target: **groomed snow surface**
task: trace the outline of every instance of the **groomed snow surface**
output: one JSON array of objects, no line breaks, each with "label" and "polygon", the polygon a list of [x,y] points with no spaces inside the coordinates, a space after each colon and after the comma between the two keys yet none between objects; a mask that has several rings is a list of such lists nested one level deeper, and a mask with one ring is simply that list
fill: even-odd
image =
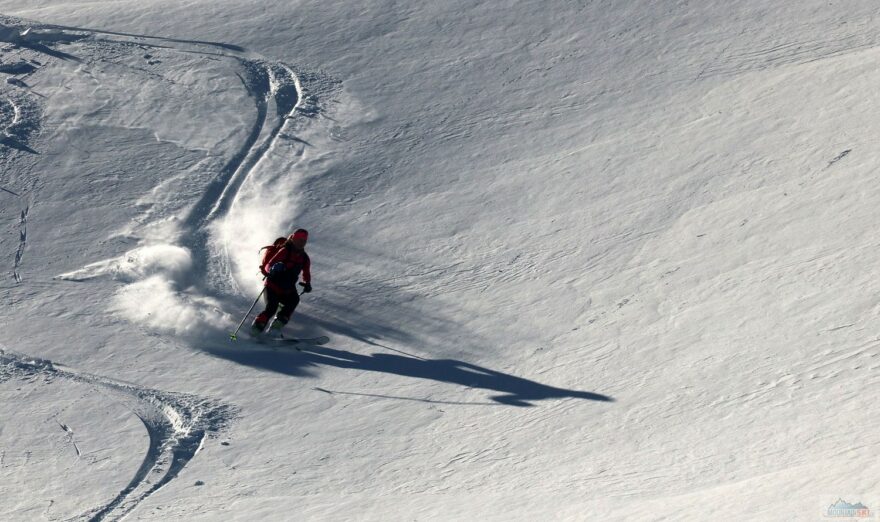
[{"label": "groomed snow surface", "polygon": [[[873,1],[729,2],[389,2],[142,0],[83,2],[0,0],[0,398],[0,520],[812,520],[880,511],[880,417],[877,404],[880,187],[877,180],[880,103],[880,8]],[[323,346],[286,347],[228,338],[260,290],[259,248],[299,227],[309,228],[315,292],[305,295],[286,334],[331,339]]]}]

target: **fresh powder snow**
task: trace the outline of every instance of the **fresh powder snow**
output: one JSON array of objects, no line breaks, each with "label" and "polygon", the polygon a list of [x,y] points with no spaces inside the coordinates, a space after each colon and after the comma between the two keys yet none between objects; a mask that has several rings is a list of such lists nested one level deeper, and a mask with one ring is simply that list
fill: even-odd
[{"label": "fresh powder snow", "polygon": [[[879,337],[875,328],[880,310],[880,184],[876,182],[880,125],[880,7],[874,2],[638,1],[401,2],[103,0],[0,0],[0,520],[462,520],[813,520],[831,517],[868,518],[880,511]],[[314,291],[304,295],[284,335],[326,343],[258,343],[246,335],[252,313],[234,342],[230,336],[262,289],[259,249],[299,228],[308,229]]]}]

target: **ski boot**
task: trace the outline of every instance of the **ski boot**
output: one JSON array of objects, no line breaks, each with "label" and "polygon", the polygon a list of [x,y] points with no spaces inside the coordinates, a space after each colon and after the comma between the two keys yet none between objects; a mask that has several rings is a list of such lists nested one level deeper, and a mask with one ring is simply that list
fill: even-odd
[{"label": "ski boot", "polygon": [[277,318],[273,320],[270,326],[270,331],[274,333],[276,336],[281,337],[281,330],[285,324]]},{"label": "ski boot", "polygon": [[265,328],[265,324],[262,324],[254,322],[251,326],[250,331],[251,337],[258,338],[261,336]]}]

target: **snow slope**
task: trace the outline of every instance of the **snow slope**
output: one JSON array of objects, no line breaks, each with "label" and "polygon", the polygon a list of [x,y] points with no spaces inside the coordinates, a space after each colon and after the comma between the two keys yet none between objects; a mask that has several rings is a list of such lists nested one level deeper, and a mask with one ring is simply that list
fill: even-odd
[{"label": "snow slope", "polygon": [[[0,255],[4,268],[0,370],[0,482],[11,501],[0,504],[2,519],[180,520],[627,519],[815,519],[838,499],[880,507],[878,450],[876,298],[878,191],[873,181],[877,127],[877,7],[871,2],[653,2],[363,2],[69,2],[0,0],[3,73],[0,120],[5,130],[0,151]],[[305,297],[290,333],[330,336],[331,343],[301,352],[270,350],[225,339],[259,291],[257,248],[301,225],[310,230],[315,292]]]}]

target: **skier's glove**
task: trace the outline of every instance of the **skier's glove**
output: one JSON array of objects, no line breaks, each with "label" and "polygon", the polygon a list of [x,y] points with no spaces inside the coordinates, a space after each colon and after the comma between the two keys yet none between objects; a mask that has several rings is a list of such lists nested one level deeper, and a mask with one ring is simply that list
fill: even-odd
[{"label": "skier's glove", "polygon": [[312,287],[310,283],[300,283],[301,286],[303,286],[303,293],[309,293],[312,291]]},{"label": "skier's glove", "polygon": [[276,262],[271,266],[269,275],[271,276],[275,276],[280,274],[285,271],[285,266],[283,262]]}]

